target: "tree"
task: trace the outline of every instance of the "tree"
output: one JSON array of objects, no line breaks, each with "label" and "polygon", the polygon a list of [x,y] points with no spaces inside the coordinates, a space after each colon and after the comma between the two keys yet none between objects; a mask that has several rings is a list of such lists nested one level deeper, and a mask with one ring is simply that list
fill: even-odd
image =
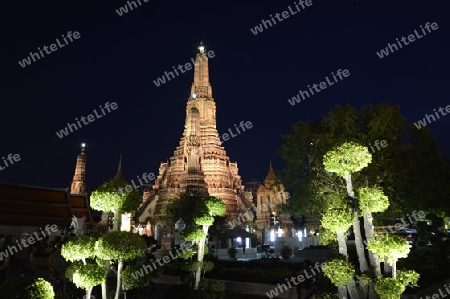
[{"label": "tree", "polygon": [[[355,240],[360,270],[363,273],[369,270],[365,256],[363,240],[361,233],[358,212],[358,206],[353,188],[352,179],[351,180],[352,174],[357,172],[366,167],[371,162],[372,158],[367,148],[352,142],[348,142],[326,153],[323,159],[323,163],[326,171],[336,173],[338,176],[343,177],[346,183],[346,188],[353,215],[353,229],[355,236]],[[348,287],[352,298],[357,298],[356,286],[352,282],[348,282]]]},{"label": "tree", "polygon": [[[367,242],[370,242],[374,234],[374,230],[372,213],[376,213],[385,211],[389,205],[389,201],[387,196],[385,196],[382,190],[373,188],[367,188],[358,188],[358,197],[360,206],[360,210],[363,214],[364,220],[364,226],[366,237]],[[380,264],[378,256],[375,251],[369,251],[369,257],[372,268],[376,277],[381,276]]]},{"label": "tree", "polygon": [[194,214],[197,202],[203,199],[202,197],[196,194],[191,195],[187,193],[182,193],[178,197],[173,199],[166,205],[162,208],[161,212],[163,221],[168,225],[174,224],[177,220],[181,218],[184,222],[188,224],[192,224],[194,220]]},{"label": "tree", "polygon": [[106,280],[106,277],[103,268],[96,263],[92,261],[96,255],[95,247],[96,241],[93,237],[83,235],[81,236],[73,237],[61,247],[61,254],[64,258],[72,263],[66,270],[66,275],[76,286],[86,290],[86,298],[90,298],[91,291],[94,286],[101,284]]},{"label": "tree", "polygon": [[331,176],[325,171],[322,161],[324,154],[331,149],[345,142],[357,142],[368,147],[372,154],[371,167],[366,168],[353,176],[354,189],[371,186],[377,188],[382,188],[384,192],[392,201],[389,207],[382,215],[399,215],[404,211],[412,211],[418,209],[426,211],[439,211],[450,212],[450,207],[444,203],[450,199],[450,185],[445,183],[450,179],[450,161],[443,159],[436,141],[432,137],[428,128],[418,129],[406,122],[406,118],[400,113],[400,106],[391,106],[383,103],[376,106],[369,105],[358,109],[350,105],[337,106],[318,121],[310,122],[301,122],[294,124],[291,134],[282,137],[285,141],[281,148],[281,154],[287,165],[280,176],[286,187],[294,189],[287,211],[296,216],[307,215],[318,220],[328,207],[329,194],[333,194],[337,198],[346,193],[346,186],[339,177]]},{"label": "tree", "polygon": [[[197,261],[188,263],[195,274],[194,290],[198,290],[199,285],[202,272],[202,270],[207,271],[210,267],[212,270],[210,263],[204,263],[203,258],[205,253],[206,241],[209,226],[211,226],[214,222],[214,216],[220,216],[224,214],[226,210],[226,207],[224,203],[220,198],[214,197],[208,197],[196,202],[197,203],[194,214],[194,221],[195,225],[184,230],[181,234],[184,240],[191,241],[196,245],[197,251]],[[189,258],[193,254],[189,254],[183,258]]]},{"label": "tree", "polygon": [[125,261],[134,259],[142,256],[146,247],[146,243],[142,237],[135,233],[122,231],[113,231],[106,234],[98,240],[95,246],[96,255],[102,260],[111,261],[117,261],[117,282],[115,299],[119,298],[121,287],[121,274],[123,267]]},{"label": "tree", "polygon": [[108,213],[110,212],[114,213],[114,224],[113,231],[117,231],[119,228],[120,213],[130,213],[136,210],[139,206],[141,202],[141,198],[138,190],[134,188],[125,181],[116,176],[113,180],[104,183],[96,190],[91,194],[90,201],[91,208]]},{"label": "tree", "polygon": [[52,286],[49,282],[42,278],[37,278],[27,276],[15,278],[8,280],[0,285],[0,293],[2,296],[2,298],[9,298],[32,299],[51,299],[55,298],[55,294]]},{"label": "tree", "polygon": [[[408,242],[400,237],[387,235],[378,236],[373,234],[372,212],[383,212],[389,205],[388,199],[381,190],[373,188],[358,188],[359,199],[356,198],[352,182],[352,175],[368,166],[371,161],[371,156],[367,148],[352,142],[347,142],[329,151],[324,155],[323,162],[326,171],[335,173],[345,180],[348,197],[353,216],[353,229],[355,233],[355,243],[357,251],[360,271],[363,275],[359,276],[360,295],[353,279],[345,275],[338,281],[333,275],[344,271],[349,272],[344,268],[348,268],[348,261],[330,260],[330,265],[324,273],[338,288],[340,298],[346,298],[347,292],[344,288],[345,282],[351,298],[365,298],[368,293],[370,298],[374,298],[374,290],[381,294],[385,294],[384,287],[390,288],[394,285],[413,285],[418,281],[396,279],[396,263],[398,259],[408,255],[410,248]],[[337,234],[339,245],[339,252],[347,257],[346,248],[343,244],[342,232],[349,227],[350,219],[347,209],[341,209],[340,213],[336,213],[337,209],[330,205],[330,210],[324,215],[322,222],[325,229],[332,230]],[[382,280],[378,256],[385,258],[392,266],[392,281]],[[360,231],[359,214],[363,214],[365,222],[365,241]],[[372,271],[368,271],[364,245],[367,241]],[[374,273],[374,279],[365,275]],[[377,281],[378,287],[376,287],[374,280]],[[364,285],[369,285],[368,290]]]}]

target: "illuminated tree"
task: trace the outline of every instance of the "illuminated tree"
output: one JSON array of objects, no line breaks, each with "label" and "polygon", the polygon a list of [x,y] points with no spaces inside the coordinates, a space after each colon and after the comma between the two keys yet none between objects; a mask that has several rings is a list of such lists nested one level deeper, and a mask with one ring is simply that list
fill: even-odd
[{"label": "illuminated tree", "polygon": [[322,227],[331,232],[336,233],[338,242],[339,253],[345,256],[348,256],[347,249],[345,233],[349,230],[352,224],[352,212],[347,208],[332,208],[325,213],[322,218]]},{"label": "illuminated tree", "polygon": [[[201,278],[202,270],[206,271],[211,267],[210,263],[206,263],[202,260],[205,254],[206,240],[208,229],[214,222],[214,216],[221,216],[226,212],[226,207],[224,203],[220,198],[214,197],[207,197],[198,202],[197,201],[196,209],[194,213],[194,221],[195,225],[187,229],[183,230],[181,234],[184,240],[188,241],[192,241],[195,246],[196,244],[197,254],[197,262],[190,263],[192,272],[195,272],[194,290],[198,290],[199,283]],[[186,257],[192,256],[192,252]]]},{"label": "illuminated tree", "polygon": [[85,235],[72,238],[61,247],[61,254],[64,258],[72,263],[66,270],[66,275],[76,286],[86,290],[86,297],[89,298],[93,287],[102,283],[106,280],[106,276],[102,267],[91,260],[87,259],[92,259],[96,257],[95,246],[96,242],[95,238]]},{"label": "illuminated tree", "polygon": [[390,200],[390,207],[381,215],[397,217],[407,211],[419,210],[450,213],[450,206],[445,204],[449,199],[450,185],[446,183],[450,178],[450,163],[448,159],[444,159],[437,143],[427,126],[419,130],[402,115],[399,105],[390,105],[382,103],[376,106],[366,105],[358,109],[348,104],[338,105],[318,120],[313,122],[300,122],[293,124],[291,133],[282,137],[285,141],[281,149],[281,153],[287,165],[279,176],[286,187],[293,190],[288,205],[288,212],[296,216],[307,215],[309,219],[320,220],[320,216],[328,209],[328,193],[342,193],[343,186],[340,177],[330,176],[323,166],[323,157],[326,152],[345,142],[353,141],[368,147],[372,155],[370,167],[363,168],[357,175],[352,177],[354,188],[370,187],[381,188]]},{"label": "illuminated tree", "polygon": [[396,279],[388,277],[378,277],[375,289],[381,299],[400,299],[402,294],[405,290],[407,286],[414,287],[418,287],[417,282],[420,276],[419,274],[412,270],[399,271],[399,269],[398,274]]},{"label": "illuminated tree", "polygon": [[371,161],[371,155],[366,147],[360,145],[352,142],[345,143],[333,150],[326,153],[323,159],[323,163],[327,171],[336,173],[339,176],[345,178],[347,192],[353,209],[354,217],[353,228],[355,236],[355,243],[358,255],[358,258],[361,272],[364,272],[368,270],[367,262],[365,257],[363,240],[361,235],[357,203],[352,183],[351,175],[368,166]]},{"label": "illuminated tree", "polygon": [[[382,190],[373,188],[367,188],[359,188],[357,192],[361,211],[364,217],[364,224],[366,239],[368,242],[372,239],[374,232],[373,220],[372,213],[382,212],[386,210],[389,205],[389,201],[387,196],[385,196]],[[380,264],[378,256],[375,252],[369,250],[369,257],[372,268],[376,277],[381,276]]]},{"label": "illuminated tree", "polygon": [[147,246],[143,238],[138,234],[122,231],[113,231],[106,234],[98,240],[95,246],[96,255],[101,259],[108,261],[117,261],[117,282],[115,299],[119,298],[121,287],[121,273],[123,268],[123,264],[125,261],[134,259],[142,256]]},{"label": "illuminated tree", "polygon": [[[449,193],[449,185],[442,182],[450,177],[448,169],[449,162],[441,158],[436,142],[427,130],[421,130],[407,125],[398,107],[382,104],[375,106],[366,106],[358,110],[349,105],[338,106],[320,120],[313,123],[301,123],[293,125],[293,133],[283,137],[287,142],[282,148],[282,154],[288,165],[281,176],[286,186],[296,189],[289,203],[289,212],[297,216],[303,214],[322,216],[322,225],[324,232],[319,236],[328,243],[339,239],[336,232],[341,223],[345,227],[345,220],[331,216],[335,209],[347,209],[350,205],[353,215],[353,226],[361,276],[356,276],[359,281],[360,296],[355,295],[353,281],[346,284],[351,298],[360,298],[373,295],[391,282],[383,284],[378,256],[375,251],[369,250],[370,269],[364,254],[364,245],[374,238],[372,214],[397,215],[403,211],[413,209],[433,210],[440,209],[448,211],[448,207],[441,204]],[[359,217],[364,217],[365,236],[359,230]],[[384,141],[381,147],[371,146],[375,141]],[[346,249],[339,245],[339,251],[345,255]],[[368,150],[361,145],[366,145],[371,148],[372,156]],[[422,174],[429,171],[433,173],[430,177]],[[401,284],[400,280],[394,280],[394,284]],[[367,290],[367,282],[371,283]],[[387,198],[391,198],[391,205]],[[355,145],[354,151],[350,148]]]},{"label": "illuminated tree", "polygon": [[0,285],[0,293],[2,298],[9,298],[32,299],[51,299],[55,298],[54,290],[52,286],[49,282],[42,278],[38,278],[30,277],[25,276],[11,279],[4,282]]},{"label": "illuminated tree", "polygon": [[91,208],[108,213],[110,212],[114,213],[114,222],[113,231],[117,231],[119,228],[120,213],[130,213],[136,210],[139,206],[141,202],[141,198],[138,190],[134,188],[125,181],[116,176],[113,180],[104,183],[90,195],[90,202]]},{"label": "illuminated tree", "polygon": [[410,250],[411,246],[405,239],[400,236],[391,234],[383,234],[381,235],[375,235],[369,242],[367,248],[379,256],[385,258],[388,263],[392,266],[392,278],[395,279],[396,277],[396,263],[399,258],[406,258]]},{"label": "illuminated tree", "polygon": [[324,275],[330,279],[333,284],[337,286],[340,298],[346,298],[347,294],[346,285],[354,281],[355,271],[352,264],[345,259],[338,258],[328,261],[323,267],[323,271]]}]

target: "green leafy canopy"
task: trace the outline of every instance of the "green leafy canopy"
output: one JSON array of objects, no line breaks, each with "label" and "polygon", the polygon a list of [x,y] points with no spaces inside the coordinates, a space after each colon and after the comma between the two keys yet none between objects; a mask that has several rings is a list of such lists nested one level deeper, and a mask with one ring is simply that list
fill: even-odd
[{"label": "green leafy canopy", "polygon": [[389,206],[389,201],[387,196],[385,196],[382,190],[374,188],[359,188],[357,191],[360,205],[362,212],[368,210],[372,212],[382,212],[386,210]]},{"label": "green leafy canopy", "polygon": [[124,261],[129,260],[143,256],[144,251],[147,247],[145,240],[138,234],[132,232],[120,231],[113,231],[106,234],[101,238],[97,241],[95,249],[98,257],[104,260],[113,260]]},{"label": "green leafy canopy", "polygon": [[78,236],[71,239],[61,247],[61,254],[66,260],[73,261],[81,260],[94,257],[95,255],[95,247],[96,239],[92,237],[85,235],[81,235],[83,236]]},{"label": "green leafy canopy", "polygon": [[367,147],[362,146],[354,142],[345,142],[340,146],[326,153],[323,160],[323,163],[327,171],[336,173],[343,178],[346,174],[351,174],[357,172],[366,167],[372,160],[372,156],[369,152]]},{"label": "green leafy canopy", "polygon": [[[103,184],[96,190],[91,194],[90,200],[90,204],[93,209],[105,212],[133,212],[140,206],[141,200],[138,190],[134,188],[126,182],[121,180],[112,180]],[[127,192],[127,186],[132,188],[131,192]]]}]

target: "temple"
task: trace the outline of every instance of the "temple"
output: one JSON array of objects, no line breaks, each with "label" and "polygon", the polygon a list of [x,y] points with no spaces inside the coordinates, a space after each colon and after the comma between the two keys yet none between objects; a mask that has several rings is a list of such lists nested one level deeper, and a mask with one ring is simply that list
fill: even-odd
[{"label": "temple", "polygon": [[[282,227],[290,226],[293,224],[289,219],[291,215],[282,215],[280,207],[288,202],[286,201],[289,197],[289,193],[285,191],[284,185],[277,178],[272,166],[272,162],[270,160],[269,170],[263,183],[258,188],[256,193],[257,199],[257,215],[256,224],[259,229],[268,228],[277,224]],[[273,221],[278,222],[278,223],[271,224],[271,216]]]},{"label": "temple", "polygon": [[236,162],[231,162],[220,140],[216,125],[216,105],[212,93],[212,89],[209,79],[208,57],[204,52],[204,46],[201,41],[198,53],[195,60],[194,79],[191,89],[191,93],[187,101],[185,127],[179,145],[175,150],[173,155],[167,161],[160,164],[159,173],[153,185],[149,185],[144,188],[143,203],[134,217],[139,223],[144,224],[150,219],[157,219],[161,214],[161,208],[171,200],[177,197],[182,193],[215,196],[220,198],[226,203],[226,210],[225,217],[237,217],[240,212],[245,211],[252,206],[252,192],[245,191],[241,178],[238,173],[238,167]]}]

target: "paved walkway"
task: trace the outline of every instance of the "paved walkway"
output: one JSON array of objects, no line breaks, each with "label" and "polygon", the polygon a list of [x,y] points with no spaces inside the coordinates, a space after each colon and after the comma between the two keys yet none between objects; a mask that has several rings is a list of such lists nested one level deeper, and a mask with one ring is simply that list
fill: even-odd
[{"label": "paved walkway", "polygon": [[[277,286],[275,285],[263,284],[257,283],[245,282],[229,281],[213,279],[208,279],[206,280],[217,282],[224,282],[226,286],[226,292],[229,298],[237,299],[252,298],[268,298],[266,292],[269,292]],[[171,289],[166,286],[172,286],[181,285],[180,277],[166,275],[162,275],[158,278],[152,280],[155,284],[155,294],[150,298],[168,298],[163,296],[168,294],[164,293],[164,289]],[[297,293],[295,287],[279,294],[276,298],[295,299],[297,298]]]}]

